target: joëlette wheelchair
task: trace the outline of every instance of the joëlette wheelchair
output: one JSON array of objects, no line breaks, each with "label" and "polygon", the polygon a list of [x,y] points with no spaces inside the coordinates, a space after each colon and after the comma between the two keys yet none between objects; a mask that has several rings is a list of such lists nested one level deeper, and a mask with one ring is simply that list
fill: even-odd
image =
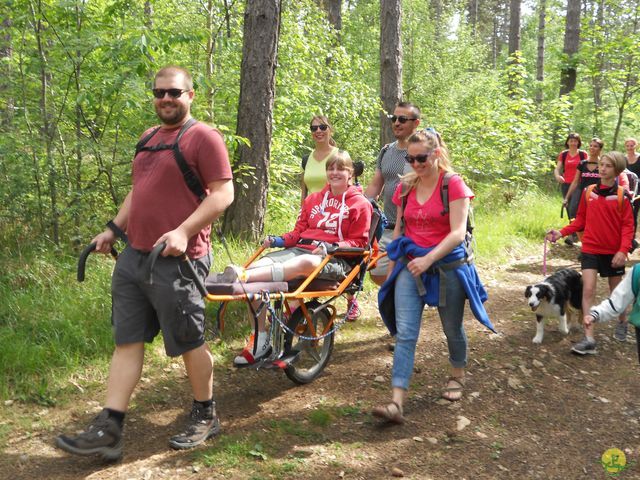
[{"label": "jo\u00eblette wheelchair", "polygon": [[[334,302],[344,294],[357,295],[362,290],[366,274],[384,254],[379,254],[375,234],[380,218],[378,209],[374,209],[367,248],[331,248],[320,264],[307,278],[286,282],[216,283],[209,278],[203,283],[196,274],[192,264],[184,254],[182,258],[191,278],[206,302],[220,302],[216,315],[217,328],[221,333],[224,328],[224,317],[228,301],[246,301],[254,319],[254,327],[257,332],[257,318],[262,309],[266,309],[272,348],[271,353],[247,367],[255,369],[280,369],[296,384],[310,383],[320,375],[330,360],[334,345],[336,331],[345,323],[347,314],[339,319]],[[318,274],[333,257],[342,257],[354,266],[341,282],[336,282],[318,279]],[[153,267],[158,257],[165,248],[165,244],[158,244],[148,256],[148,281],[153,284]],[[86,259],[96,246],[93,242],[79,256],[77,280],[84,281]],[[259,257],[265,248],[259,247],[243,266],[247,267]],[[296,301],[298,308],[292,309],[290,303]],[[111,255],[117,258],[117,252],[112,248]],[[258,306],[255,310],[251,302],[257,302]]]}]

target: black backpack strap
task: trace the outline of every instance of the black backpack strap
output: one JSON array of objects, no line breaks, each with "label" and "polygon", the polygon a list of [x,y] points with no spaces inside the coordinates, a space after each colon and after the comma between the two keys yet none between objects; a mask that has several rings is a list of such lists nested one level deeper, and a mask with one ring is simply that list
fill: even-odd
[{"label": "black backpack strap", "polygon": [[[566,159],[568,155],[569,151],[567,150],[563,150],[565,151],[561,152],[561,160],[563,172],[564,172],[565,168]],[[582,155],[579,151],[579,158],[582,159]]]},{"label": "black backpack strap", "polygon": [[180,140],[182,137],[190,127],[196,124],[196,120],[194,118],[190,118],[182,127],[176,138],[175,142],[172,146],[173,153],[176,161],[182,173],[184,179],[188,187],[198,198],[201,202],[207,196],[206,192],[200,180],[193,170],[188,165],[180,149],[179,144]]},{"label": "black backpack strap", "polygon": [[172,150],[176,162],[188,187],[201,202],[207,196],[204,188],[198,177],[195,173],[189,166],[184,157],[180,149],[179,142],[188,129],[198,122],[193,118],[190,118],[181,128],[176,138],[175,143],[168,145],[163,143],[148,147],[146,145],[151,138],[160,130],[160,127],[155,128],[146,136],[140,140],[136,146],[136,155],[141,151],[151,151]]},{"label": "black backpack strap", "polygon": [[441,212],[442,216],[446,215],[449,211],[449,190],[448,192],[450,178],[457,174],[450,172],[445,172],[443,178],[440,191],[441,198],[443,205],[443,209]]},{"label": "black backpack strap", "polygon": [[400,219],[400,234],[404,236],[405,228],[405,220],[404,216],[407,203],[408,196],[410,191],[409,185],[402,183],[401,193],[402,209],[402,215]]},{"label": "black backpack strap", "polygon": [[144,137],[136,144],[134,157],[141,151],[142,151],[145,146],[152,137],[159,131],[161,127],[156,127],[156,128],[152,130],[149,134]]}]

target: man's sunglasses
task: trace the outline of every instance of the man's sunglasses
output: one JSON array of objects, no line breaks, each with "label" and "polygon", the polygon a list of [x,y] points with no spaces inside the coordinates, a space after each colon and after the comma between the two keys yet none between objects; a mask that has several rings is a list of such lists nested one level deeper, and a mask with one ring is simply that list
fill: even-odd
[{"label": "man's sunglasses", "polygon": [[398,116],[394,115],[388,115],[388,117],[391,123],[395,123],[397,121],[402,124],[406,123],[408,121],[413,121],[418,120],[417,118],[413,118],[402,115]]},{"label": "man's sunglasses", "polygon": [[427,154],[414,156],[408,155],[405,156],[405,158],[406,162],[412,164],[416,162],[423,164],[427,161],[428,157],[434,152],[430,150]]},{"label": "man's sunglasses", "polygon": [[315,132],[319,129],[322,131],[326,131],[329,125],[323,124],[320,125],[311,125],[310,128],[311,132]]},{"label": "man's sunglasses", "polygon": [[153,96],[157,99],[163,99],[167,93],[171,98],[178,98],[184,93],[189,91],[187,90],[175,88],[164,89],[157,88],[152,89]]}]

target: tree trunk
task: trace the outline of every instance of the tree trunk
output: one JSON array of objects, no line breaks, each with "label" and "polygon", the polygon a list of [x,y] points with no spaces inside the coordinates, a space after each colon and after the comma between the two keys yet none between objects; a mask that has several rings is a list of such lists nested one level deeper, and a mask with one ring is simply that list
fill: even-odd
[{"label": "tree trunk", "polygon": [[[75,204],[72,210],[74,230],[73,240],[75,245],[79,247],[80,231],[81,223],[82,219],[80,202],[82,194],[82,169],[83,161],[82,142],[83,138],[82,133],[82,107],[78,99],[76,99],[75,114],[75,137],[76,135],[75,150],[76,163],[72,187],[73,191],[72,200]],[[77,98],[79,98],[82,90],[81,83],[81,77],[82,51],[76,49],[75,68],[75,81]],[[81,39],[82,23],[83,13],[79,5],[80,4],[76,4],[76,32],[79,42]]]},{"label": "tree trunk", "polygon": [[327,12],[327,16],[329,21],[336,31],[340,31],[342,27],[342,17],[341,13],[342,7],[342,0],[319,0],[319,5]]},{"label": "tree trunk", "polygon": [[520,49],[520,28],[521,6],[521,0],[511,0],[510,3],[509,30],[509,50],[508,52],[510,56],[515,52]]},{"label": "tree trunk", "polygon": [[0,98],[6,99],[6,110],[0,118],[0,129],[6,125],[8,125],[12,122],[15,108],[14,101],[7,93],[9,91],[10,83],[9,66],[11,61],[3,61],[8,60],[12,57],[12,42],[11,31],[12,23],[11,19],[7,17],[0,22]]},{"label": "tree trunk", "polygon": [[[625,67],[627,71],[625,79],[625,85],[620,100],[617,100],[618,106],[617,110],[618,114],[615,127],[612,145],[612,150],[616,150],[619,136],[626,106],[633,96],[640,90],[640,86],[638,82],[638,73],[637,75],[638,65],[631,54],[629,55],[625,63]],[[634,12],[633,27],[630,35],[635,36],[638,30],[639,22],[638,14],[640,13],[637,8]]]},{"label": "tree trunk", "polygon": [[472,35],[475,39],[477,33],[478,13],[478,0],[469,0],[467,5],[468,11],[468,22],[471,26]]},{"label": "tree trunk", "polygon": [[497,67],[497,59],[499,51],[499,47],[498,24],[498,17],[494,15],[493,20],[492,43],[492,68],[495,70]]},{"label": "tree trunk", "polygon": [[439,41],[442,37],[443,33],[441,28],[438,27],[441,25],[443,9],[443,4],[442,0],[430,0],[430,6],[431,12],[433,19],[435,27],[436,26],[434,34],[435,41]]},{"label": "tree trunk", "polygon": [[241,65],[240,94],[237,121],[237,135],[248,138],[251,146],[241,145],[238,150],[239,154],[234,166],[236,193],[235,200],[226,213],[224,220],[224,231],[246,239],[258,240],[263,231],[269,180],[270,146],[272,131],[273,109],[275,90],[275,76],[281,15],[281,0],[247,0],[244,17],[243,52]]},{"label": "tree trunk", "polygon": [[215,44],[217,33],[214,29],[215,10],[213,0],[208,0],[206,6],[207,42],[205,64],[205,71],[207,82],[205,94],[205,118],[208,123],[213,123],[214,117],[214,80],[215,66],[214,62]]},{"label": "tree trunk", "polygon": [[390,124],[386,117],[386,113],[393,113],[395,106],[402,98],[402,67],[401,22],[401,0],[381,0],[380,21],[380,88],[382,105],[384,110],[380,115],[380,141],[382,145],[392,142],[394,139]]},{"label": "tree trunk", "polygon": [[40,1],[37,2],[37,10],[32,10],[34,33],[36,39],[38,52],[40,83],[40,110],[42,123],[41,130],[41,135],[42,141],[45,147],[45,156],[47,167],[50,207],[50,220],[52,239],[55,245],[58,246],[60,242],[60,212],[58,204],[58,194],[57,187],[58,173],[53,150],[53,140],[54,128],[51,121],[51,115],[48,105],[48,92],[50,80],[50,74],[47,68],[47,61],[45,50],[43,35],[44,28],[42,22],[42,5]]},{"label": "tree trunk", "polygon": [[540,0],[539,7],[538,32],[537,52],[536,71],[537,88],[536,89],[536,102],[538,106],[542,106],[543,98],[544,66],[545,42],[546,11],[546,0]]},{"label": "tree trunk", "polygon": [[[596,63],[597,69],[592,78],[593,86],[594,112],[593,110],[594,120],[594,134],[598,135],[602,131],[601,118],[602,96],[603,82],[604,82],[602,73],[605,67],[605,52],[599,51],[596,56]],[[600,32],[603,31],[604,26],[605,4],[604,0],[599,0],[597,7],[596,23]]]},{"label": "tree trunk", "polygon": [[564,46],[563,52],[567,58],[566,63],[562,68],[561,75],[560,96],[569,94],[575,89],[577,78],[576,55],[578,51],[580,42],[580,8],[581,4],[580,0],[568,0],[565,28]]}]

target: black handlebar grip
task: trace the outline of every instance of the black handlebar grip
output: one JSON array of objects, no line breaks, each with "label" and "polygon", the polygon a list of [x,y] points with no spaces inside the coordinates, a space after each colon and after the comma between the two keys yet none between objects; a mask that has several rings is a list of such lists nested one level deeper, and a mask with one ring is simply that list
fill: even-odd
[{"label": "black handlebar grip", "polygon": [[166,247],[166,243],[162,242],[153,248],[149,255],[148,262],[148,268],[147,277],[149,284],[152,284],[153,282],[152,272],[158,257],[161,253]]},{"label": "black handlebar grip", "polygon": [[[77,282],[83,282],[85,278],[85,273],[86,261],[88,257],[96,248],[96,244],[97,243],[93,242],[86,247],[81,253],[79,257],[77,271]],[[118,255],[117,251],[113,246],[110,253],[116,259]]]}]

